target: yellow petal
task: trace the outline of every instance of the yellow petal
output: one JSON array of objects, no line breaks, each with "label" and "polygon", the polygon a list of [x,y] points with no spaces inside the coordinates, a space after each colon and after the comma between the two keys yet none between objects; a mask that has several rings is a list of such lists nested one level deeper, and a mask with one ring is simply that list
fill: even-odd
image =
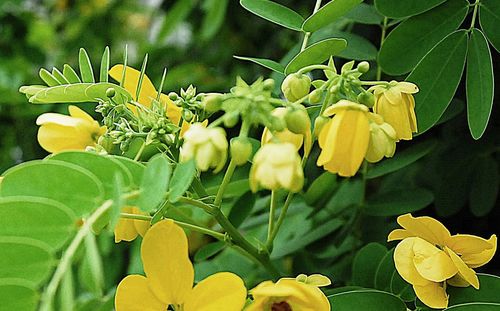
[{"label": "yellow petal", "polygon": [[91,122],[95,121],[94,120],[91,116],[77,106],[70,105],[68,108],[69,113],[71,117],[78,118]]},{"label": "yellow petal", "polygon": [[118,286],[115,297],[115,303],[116,311],[153,311],[166,310],[168,305],[158,300],[148,287],[148,281],[145,277],[138,275],[129,275],[122,280]]},{"label": "yellow petal", "polygon": [[331,280],[326,276],[319,274],[314,274],[307,276],[306,284],[307,282],[307,284],[319,287],[328,286],[332,284]]},{"label": "yellow petal", "polygon": [[[134,100],[147,107],[150,107],[152,100],[156,98],[157,92],[154,86],[149,78],[145,74],[142,81],[141,89],[138,100],[136,97],[136,92],[139,81],[140,75],[140,71],[137,70],[128,66],[127,65],[125,76],[125,81],[123,86],[130,94]],[[109,71],[109,75],[114,79],[119,82],[121,82],[123,70],[123,65],[119,64],[112,67]]]},{"label": "yellow petal", "polygon": [[188,244],[186,235],[182,228],[174,224],[173,220],[164,220],[157,223],[149,229],[144,238],[141,249],[141,255],[144,268],[149,284],[150,288],[157,297],[163,302],[173,304],[182,304],[192,289],[194,274],[193,267],[188,256]]},{"label": "yellow petal", "polygon": [[410,82],[406,82],[405,81],[401,82],[397,82],[399,83],[394,87],[393,88],[400,92],[408,94],[413,94],[418,92],[419,91],[418,87],[414,84]]},{"label": "yellow petal", "polygon": [[446,292],[442,286],[438,283],[433,282],[429,282],[426,286],[420,286],[414,285],[413,288],[418,298],[426,305],[432,308],[441,309],[445,309],[448,305],[448,296]]},{"label": "yellow petal", "polygon": [[441,223],[435,219],[430,217],[425,216],[421,217],[414,217],[410,214],[406,214],[398,217],[397,222],[405,229],[409,231],[413,235],[421,238],[433,244],[440,245],[444,245],[446,241],[451,235],[447,228]]},{"label": "yellow petal", "polygon": [[[137,237],[138,233],[134,223],[136,221],[132,219],[120,218],[114,229],[115,243],[122,241],[131,241]],[[126,207],[122,208],[122,213],[133,213],[133,207]]]},{"label": "yellow petal", "polygon": [[318,140],[321,150],[321,152],[318,158],[317,163],[318,166],[322,166],[330,161],[332,157],[335,141],[335,136],[334,134],[339,125],[339,121],[331,119],[323,126],[319,135]]},{"label": "yellow petal", "polygon": [[417,271],[413,261],[415,255],[413,250],[413,246],[417,238],[413,237],[405,239],[399,243],[396,247],[394,251],[394,260],[395,266],[398,272],[403,279],[409,283],[413,285],[417,285],[422,286],[428,284],[429,281],[422,277]]},{"label": "yellow petal", "polygon": [[418,273],[426,279],[435,282],[442,282],[454,276],[458,271],[457,267],[455,266],[453,262],[447,254],[432,244],[420,238],[415,238],[413,249],[414,255],[413,262]]},{"label": "yellow petal", "polygon": [[327,298],[324,294],[318,287],[300,282],[293,279],[288,279],[284,278],[279,280],[276,284],[277,287],[285,286],[291,289],[292,294],[287,297],[285,301],[291,305],[293,310],[316,311],[330,311],[330,304]]},{"label": "yellow petal", "polygon": [[94,146],[95,142],[90,132],[87,132],[79,127],[73,127],[63,126],[56,124],[45,124],[40,127],[38,131],[37,138],[40,145],[49,152],[55,153],[67,150],[84,150],[88,146]]},{"label": "yellow petal", "polygon": [[450,249],[447,247],[445,247],[445,250],[448,255],[451,259],[453,263],[456,267],[458,269],[458,273],[467,283],[471,284],[474,288],[479,289],[479,281],[477,276],[474,270],[473,270],[466,265],[461,258]]},{"label": "yellow petal", "polygon": [[[150,222],[145,220],[141,220],[135,219],[134,222],[134,226],[138,234],[142,236],[142,238],[150,227]],[[147,215],[147,213],[142,212],[139,208],[135,207],[133,207],[132,212],[133,214],[142,215]]]},{"label": "yellow petal", "polygon": [[217,311],[221,310],[228,311],[240,311],[245,304],[247,292],[242,279],[233,273],[225,272],[221,272],[210,276],[199,283],[192,290],[184,306],[184,311]]},{"label": "yellow petal", "polygon": [[492,259],[496,252],[497,248],[497,239],[496,235],[492,235],[490,239],[488,241],[494,246],[490,249],[488,249],[476,254],[464,254],[462,255],[462,259],[469,267],[474,268],[480,267],[484,265],[490,261]]},{"label": "yellow petal", "polygon": [[470,283],[463,278],[460,274],[461,273],[457,273],[456,275],[446,281],[449,285],[456,287],[467,287],[471,285]]},{"label": "yellow petal", "polygon": [[389,234],[387,242],[398,240],[402,240],[409,237],[415,237],[410,232],[404,229],[395,229]]},{"label": "yellow petal", "polygon": [[[167,112],[167,117],[171,120],[173,124],[178,125],[180,121],[181,117],[182,108],[179,107],[174,104],[166,94],[161,94],[160,96],[160,100],[165,106],[166,104]],[[188,123],[184,121],[183,122],[183,127],[185,123],[187,127],[189,127]]]},{"label": "yellow petal", "polygon": [[492,235],[489,240],[484,239],[473,235],[458,234],[452,236],[447,240],[446,245],[457,254],[461,255],[461,259],[469,266],[472,268],[476,268],[485,264],[491,260],[496,251],[497,241],[496,235]]}]

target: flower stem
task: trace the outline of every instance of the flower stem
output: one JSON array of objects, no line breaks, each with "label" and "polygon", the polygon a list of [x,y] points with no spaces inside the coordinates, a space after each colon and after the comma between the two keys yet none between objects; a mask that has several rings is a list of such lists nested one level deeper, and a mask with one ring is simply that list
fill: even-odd
[{"label": "flower stem", "polygon": [[54,273],[41,298],[41,302],[40,311],[48,311],[53,309],[53,300],[59,285],[66,272],[70,267],[74,256],[79,248],[80,245],[86,236],[91,233],[91,229],[93,225],[105,212],[111,208],[113,204],[113,200],[107,200],[88,217],[64,253]]},{"label": "flower stem", "polygon": [[[380,48],[381,48],[385,40],[386,34],[387,29],[388,19],[387,17],[384,17],[382,28],[381,38],[380,43]],[[379,80],[381,79],[382,71],[382,69],[379,63],[379,61],[377,58],[377,68],[376,79]]]},{"label": "flower stem", "polygon": [[475,3],[472,5],[474,6],[473,13],[470,26],[468,30],[470,31],[474,28],[477,15],[478,8],[480,3],[480,0],[475,0]]},{"label": "flower stem", "polygon": [[295,193],[289,192],[287,196],[284,204],[281,210],[280,214],[276,223],[276,225],[274,225],[273,229],[267,241],[266,246],[266,247],[270,253],[271,252],[273,247],[274,240],[286,216],[289,207]]},{"label": "flower stem", "polygon": [[277,203],[277,197],[276,192],[274,189],[271,193],[270,208],[268,224],[268,233],[267,237],[266,248],[268,245],[272,246],[273,242],[273,235],[275,224],[275,214]]},{"label": "flower stem", "polygon": [[[303,39],[301,47],[301,52],[306,49],[311,32],[306,32]],[[319,9],[321,5],[322,1],[323,0],[316,0],[315,6],[312,14],[316,13]]]},{"label": "flower stem", "polygon": [[231,178],[234,173],[236,166],[235,162],[231,159],[227,168],[222,182],[219,188],[214,201],[214,205],[218,206],[219,207],[221,205],[222,201],[223,195],[231,179]]}]

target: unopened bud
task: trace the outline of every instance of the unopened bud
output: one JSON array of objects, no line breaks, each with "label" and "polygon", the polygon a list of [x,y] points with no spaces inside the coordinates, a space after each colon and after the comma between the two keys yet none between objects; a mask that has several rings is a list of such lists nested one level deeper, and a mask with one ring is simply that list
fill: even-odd
[{"label": "unopened bud", "polygon": [[109,88],[107,89],[106,90],[106,97],[111,98],[115,96],[116,92],[114,88]]},{"label": "unopened bud", "polygon": [[275,85],[275,81],[272,79],[267,79],[263,81],[263,89],[266,91],[272,91],[274,89]]},{"label": "unopened bud", "polygon": [[309,94],[309,101],[311,104],[315,104],[320,102],[321,100],[322,94],[322,90],[317,89],[313,91]]},{"label": "unopened bud", "polygon": [[168,97],[171,99],[169,100],[176,101],[178,99],[178,95],[174,92],[170,92],[168,95]]},{"label": "unopened bud", "polygon": [[227,112],[224,116],[224,123],[225,127],[226,127],[230,128],[235,126],[238,122],[239,118],[238,114],[227,114]]},{"label": "unopened bud", "polygon": [[314,125],[314,133],[313,131],[314,136],[318,137],[321,131],[326,124],[330,119],[326,117],[322,116],[318,116],[315,120]]},{"label": "unopened bud", "polygon": [[219,94],[214,94],[207,94],[204,98],[202,102],[205,111],[212,113],[217,111],[220,110],[222,103],[222,96]]},{"label": "unopened bud", "polygon": [[311,83],[311,79],[307,75],[295,73],[287,76],[284,80],[282,84],[281,89],[286,99],[291,102],[294,102],[302,98],[307,95],[310,91]]},{"label": "unopened bud", "polygon": [[370,108],[375,104],[375,97],[372,93],[368,92],[363,92],[359,94],[357,98],[358,102]]},{"label": "unopened bud", "polygon": [[299,109],[288,108],[285,117],[286,124],[288,129],[293,133],[298,134],[304,134],[310,132],[310,128],[311,124],[309,117],[305,108]]},{"label": "unopened bud", "polygon": [[242,165],[246,163],[249,159],[252,153],[252,145],[248,139],[249,138],[243,137],[237,137],[233,139],[232,138],[230,145],[230,150],[232,161],[237,165]]},{"label": "unopened bud", "polygon": [[365,73],[369,71],[370,67],[369,63],[367,61],[364,61],[360,62],[357,66],[357,70],[361,73]]}]

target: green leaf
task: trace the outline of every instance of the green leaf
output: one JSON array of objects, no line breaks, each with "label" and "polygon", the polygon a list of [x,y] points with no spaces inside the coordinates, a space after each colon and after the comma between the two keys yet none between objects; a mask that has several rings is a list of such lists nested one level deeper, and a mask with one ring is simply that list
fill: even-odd
[{"label": "green leaf", "polygon": [[449,305],[451,306],[459,304],[474,302],[500,303],[500,295],[497,294],[500,292],[500,276],[485,274],[477,273],[480,282],[480,286],[479,291],[470,286],[463,288],[448,286],[447,291],[450,296]]},{"label": "green leaf", "polygon": [[297,13],[289,8],[279,4],[272,1],[264,0],[240,0],[240,4],[247,10],[260,17],[287,28],[297,31],[301,31],[304,20],[302,16]]},{"label": "green leaf", "polygon": [[325,198],[326,195],[332,192],[338,185],[337,179],[337,175],[329,172],[323,172],[319,177],[314,180],[305,193],[304,198],[307,204],[311,206],[316,206],[318,202]]},{"label": "green leaf", "polygon": [[108,72],[110,64],[110,51],[108,46],[106,46],[105,50],[102,56],[100,68],[100,77],[99,81],[102,82],[108,82]]},{"label": "green leaf", "polygon": [[197,262],[204,261],[220,252],[225,248],[226,244],[226,243],[222,241],[218,241],[216,242],[210,243],[200,248],[196,253],[194,257],[194,261]]},{"label": "green leaf", "polygon": [[110,83],[103,82],[101,83],[78,83],[66,85],[60,85],[43,89],[38,92],[31,97],[30,97],[29,101],[36,104],[40,103],[44,104],[49,103],[70,103],[97,102],[107,99],[106,92],[110,88],[114,89],[115,94],[112,98],[115,102],[123,104],[133,99],[130,94],[120,86]]},{"label": "green leaf", "polygon": [[490,156],[479,158],[472,175],[471,189],[469,197],[470,207],[471,212],[477,217],[484,217],[494,208],[497,200],[499,189],[500,180],[499,179],[499,166],[496,160]]},{"label": "green leaf", "polygon": [[39,75],[42,80],[50,87],[59,85],[61,84],[50,72],[43,68],[41,68],[39,72]]},{"label": "green leaf", "polygon": [[227,9],[229,0],[205,0],[204,6],[206,13],[204,17],[201,29],[201,38],[206,41],[214,37],[217,33],[223,24]]},{"label": "green leaf", "polygon": [[428,190],[420,188],[404,190],[399,190],[386,193],[381,193],[369,198],[367,202],[364,210],[368,215],[375,216],[394,216],[417,211],[426,207],[432,203],[434,199],[433,193]]},{"label": "green leaf", "polygon": [[345,39],[348,43],[346,48],[340,52],[337,56],[350,60],[364,60],[368,61],[371,60],[375,60],[377,56],[377,48],[368,40],[361,36],[351,33],[339,31],[330,31],[331,36],[333,37]]},{"label": "green leaf", "polygon": [[469,46],[467,57],[466,82],[467,107],[469,128],[474,139],[479,139],[484,133],[491,115],[494,93],[494,77],[491,53],[486,39],[483,33],[479,30],[474,28],[470,33]]},{"label": "green leaf", "polygon": [[164,154],[159,154],[150,159],[145,169],[140,188],[140,193],[137,204],[140,209],[147,212],[153,211],[164,199],[170,182],[170,178],[172,174],[172,168],[169,160]]},{"label": "green leaf", "polygon": [[500,3],[496,0],[481,0],[479,10],[479,15],[480,23],[481,27],[489,41],[495,48],[500,53],[500,33],[498,30],[498,26],[500,23],[500,14],[497,12],[500,12]]},{"label": "green leaf", "polygon": [[196,167],[194,159],[193,159],[186,162],[178,163],[174,170],[170,185],[169,192],[169,201],[175,203],[188,189],[192,182],[195,177],[196,171]]},{"label": "green leaf", "polygon": [[85,83],[93,83],[95,82],[93,72],[92,65],[88,55],[85,49],[81,48],[80,47],[79,54],[79,65],[82,81]]},{"label": "green leaf", "polygon": [[278,73],[279,73],[283,74],[285,70],[284,66],[279,63],[272,60],[261,58],[257,58],[238,56],[233,56],[237,59],[249,61],[253,62],[264,67],[272,70]]},{"label": "green leaf", "polygon": [[79,77],[73,68],[67,64],[66,63],[63,67],[63,74],[67,80],[71,83],[81,83],[81,81]]},{"label": "green leaf", "polygon": [[256,201],[256,196],[251,192],[247,192],[236,200],[232,207],[230,212],[228,216],[229,221],[237,228],[241,225],[246,218],[250,215]]},{"label": "green leaf", "polygon": [[394,249],[392,249],[388,252],[387,252],[380,262],[376,270],[375,275],[375,287],[380,290],[389,291],[391,286],[392,276],[393,272],[396,271],[394,261],[393,259]]},{"label": "green leaf", "polygon": [[52,70],[52,74],[60,83],[61,84],[66,84],[70,83],[66,78],[57,68],[53,68]]},{"label": "green leaf", "polygon": [[61,203],[49,199],[33,197],[2,197],[0,200],[0,236],[12,236],[29,238],[41,241],[48,245],[52,250],[57,251],[71,238],[76,231],[76,217],[73,211]]},{"label": "green leaf", "polygon": [[0,279],[11,278],[26,280],[35,286],[39,285],[43,282],[50,276],[52,269],[55,264],[55,259],[49,247],[45,244],[39,241],[27,238],[15,237],[0,237],[0,248],[2,251],[2,256],[0,256]]},{"label": "green leaf", "polygon": [[[449,1],[430,11],[408,19],[392,30],[384,41],[379,54],[379,58],[380,64],[385,72],[391,75],[399,75],[411,71],[430,50],[445,37],[460,26],[468,12],[468,2],[464,0],[457,0],[453,1]],[[406,0],[398,3],[406,4]],[[425,3],[427,2],[418,0],[420,2]]]},{"label": "green leaf", "polygon": [[59,161],[51,160],[53,161],[31,161],[16,166],[8,170],[4,175],[0,189],[0,196],[4,197],[17,196],[32,196],[50,199],[61,202],[73,210],[76,216],[80,217],[92,211],[101,204],[104,198],[104,189],[102,183],[90,172],[76,165]]},{"label": "green leaf", "polygon": [[356,6],[351,10],[344,15],[344,17],[353,21],[357,23],[366,24],[380,25],[382,22],[384,17],[378,13],[373,5],[365,4],[366,3],[361,3]]},{"label": "green leaf", "polygon": [[446,1],[447,0],[407,0],[403,1],[395,0],[375,0],[375,5],[377,10],[382,14],[388,17],[395,18],[401,18],[405,17],[412,16],[425,12],[433,8]]},{"label": "green leaf", "polygon": [[145,167],[144,165],[138,162],[126,157],[118,156],[110,156],[114,159],[118,161],[128,170],[132,177],[132,184],[137,187],[141,184]]},{"label": "green leaf", "polygon": [[85,255],[82,260],[81,266],[79,270],[79,277],[80,283],[86,287],[90,291],[100,296],[102,295],[104,283],[103,268],[102,258],[97,245],[95,236],[93,234],[89,234],[85,236],[84,244],[85,246]]},{"label": "green leaf", "polygon": [[156,40],[158,42],[162,42],[167,39],[172,32],[177,28],[177,25],[187,18],[190,13],[194,8],[198,0],[177,0],[170,8],[164,18],[163,23],[160,30]]},{"label": "green leaf", "polygon": [[339,53],[347,47],[347,43],[345,39],[331,38],[316,43],[308,47],[293,58],[285,68],[285,74],[289,74],[295,72],[304,67],[315,64],[321,63],[327,60],[332,56],[338,55]]},{"label": "green leaf", "polygon": [[355,290],[332,295],[327,298],[330,300],[332,310],[339,311],[366,310],[368,305],[370,311],[406,311],[407,309],[403,301],[396,296],[389,293],[375,290]]},{"label": "green leaf", "polygon": [[415,294],[413,290],[412,285],[408,283],[401,277],[397,271],[394,271],[392,275],[390,289],[391,292],[402,299],[403,301],[408,302],[414,302],[416,298]]},{"label": "green leaf", "polygon": [[348,12],[364,0],[332,0],[322,7],[315,13],[306,19],[302,25],[302,29],[307,32],[312,32],[316,31],[325,26],[331,23]]},{"label": "green leaf", "polygon": [[500,303],[483,303],[473,302],[475,303],[470,303],[459,305],[453,306],[446,309],[444,310],[459,311],[500,311]]},{"label": "green leaf", "polygon": [[353,285],[369,288],[374,288],[375,284],[375,273],[378,266],[380,262],[383,258],[387,252],[386,247],[378,243],[369,243],[359,250],[354,258],[352,266],[352,279]]},{"label": "green leaf", "polygon": [[465,63],[467,52],[467,34],[466,30],[460,30],[450,34],[432,49],[422,60],[407,78],[406,80],[416,84],[421,90],[415,96],[417,121],[419,133],[423,133],[432,127],[440,118],[448,106],[454,96],[460,82]]},{"label": "green leaf", "polygon": [[375,178],[394,172],[411,164],[415,162],[426,155],[436,147],[437,143],[435,140],[428,140],[421,143],[413,145],[406,149],[400,152],[396,152],[393,158],[389,158],[382,161],[376,164],[368,170],[367,177],[369,179]]},{"label": "green leaf", "polygon": [[5,311],[32,311],[36,310],[38,303],[39,299],[39,295],[32,286],[27,282],[23,280],[19,279],[0,279],[0,299],[2,302],[0,308],[0,310]]}]

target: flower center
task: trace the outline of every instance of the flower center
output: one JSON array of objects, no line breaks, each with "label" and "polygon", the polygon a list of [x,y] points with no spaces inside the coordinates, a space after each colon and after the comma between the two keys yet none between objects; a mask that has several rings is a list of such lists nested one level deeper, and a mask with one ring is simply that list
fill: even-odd
[{"label": "flower center", "polygon": [[271,307],[271,311],[293,311],[290,305],[285,301],[280,301],[282,302],[277,302],[273,303]]}]

